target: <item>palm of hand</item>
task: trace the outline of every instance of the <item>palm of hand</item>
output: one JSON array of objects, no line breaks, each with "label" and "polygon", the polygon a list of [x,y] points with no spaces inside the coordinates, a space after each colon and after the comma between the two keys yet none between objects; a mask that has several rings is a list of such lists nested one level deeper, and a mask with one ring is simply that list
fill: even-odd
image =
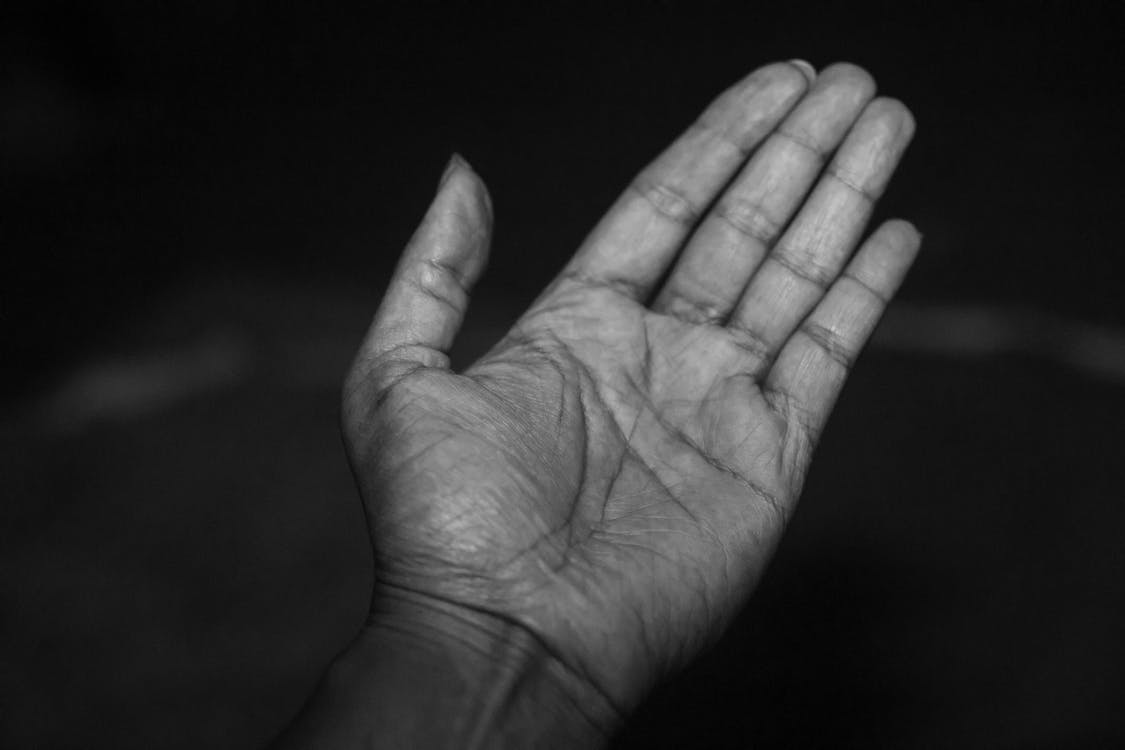
[{"label": "palm of hand", "polygon": [[[608,289],[574,287],[555,310],[529,316],[499,348],[464,375],[419,369],[388,393],[379,476],[395,478],[380,489],[381,516],[389,520],[376,537],[390,542],[381,550],[382,576],[467,605],[480,605],[532,624],[581,669],[605,686],[649,663],[652,654],[675,656],[716,632],[715,617],[738,601],[732,591],[746,591],[780,531],[799,470],[782,462],[785,422],[759,391],[746,354],[722,328],[695,326],[647,310]],[[583,644],[615,644],[603,653],[584,653]],[[669,598],[687,605],[670,609],[660,604]],[[632,643],[638,654],[623,653],[620,643]]]},{"label": "palm of hand", "polygon": [[[379,583],[520,622],[612,700],[629,703],[660,674],[682,663],[730,619],[758,578],[797,498],[815,439],[853,356],[910,262],[910,233],[896,224],[865,246],[839,283],[826,296],[816,273],[837,277],[848,254],[821,237],[805,258],[778,260],[777,273],[793,273],[787,298],[759,256],[754,284],[733,275],[732,288],[701,300],[691,259],[713,260],[716,231],[768,245],[737,222],[730,198],[702,222],[681,220],[680,207],[710,201],[705,180],[685,165],[708,160],[681,144],[653,166],[596,230],[570,267],[490,353],[459,376],[447,370],[444,353],[481,266],[489,209],[482,189],[439,211],[441,195],[409,250],[354,372],[344,406],[350,448],[375,540]],[[892,128],[876,136],[853,135],[835,161],[849,172],[818,192],[869,195],[893,168],[895,158],[870,158],[866,173],[844,158],[882,137],[882,152],[902,151]],[[811,95],[785,121],[831,116],[850,126],[871,93],[853,95],[852,112],[838,103],[846,92],[864,88],[864,77],[845,69],[820,76],[821,104]],[[848,246],[865,214],[827,220],[814,195],[776,247],[794,246],[816,229]],[[689,228],[697,233],[651,309],[644,297],[671,258],[630,259],[639,234],[651,245],[681,245]],[[755,172],[777,167],[764,145],[726,195],[754,191]],[[781,102],[765,120],[770,130],[792,105],[779,93],[785,82],[776,72],[755,85]],[[464,167],[443,183],[446,192],[478,184]],[[786,315],[761,316],[762,300],[790,305]],[[418,331],[425,314],[447,322]],[[790,191],[800,197],[807,190],[798,174]],[[779,205],[773,213],[789,214],[796,207]]]}]

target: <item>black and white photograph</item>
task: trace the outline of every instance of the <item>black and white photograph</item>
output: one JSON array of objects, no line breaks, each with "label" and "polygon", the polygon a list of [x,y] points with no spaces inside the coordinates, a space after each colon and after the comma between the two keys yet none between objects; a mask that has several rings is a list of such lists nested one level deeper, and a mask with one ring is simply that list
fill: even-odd
[{"label": "black and white photograph", "polygon": [[4,0],[0,13],[0,749],[41,750],[465,748],[1110,750],[1125,747],[1125,38],[1114,3],[711,3],[295,3]]}]

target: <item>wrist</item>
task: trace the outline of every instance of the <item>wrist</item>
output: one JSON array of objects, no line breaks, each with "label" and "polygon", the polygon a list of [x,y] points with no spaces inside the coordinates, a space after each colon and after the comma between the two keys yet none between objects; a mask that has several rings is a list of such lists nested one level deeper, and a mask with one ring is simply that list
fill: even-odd
[{"label": "wrist", "polygon": [[566,666],[528,628],[502,617],[394,588],[380,593],[373,604],[371,617],[357,638],[330,668],[307,711],[291,734],[305,737],[292,746],[467,747],[595,747],[605,745],[620,722],[620,714],[592,684]]}]

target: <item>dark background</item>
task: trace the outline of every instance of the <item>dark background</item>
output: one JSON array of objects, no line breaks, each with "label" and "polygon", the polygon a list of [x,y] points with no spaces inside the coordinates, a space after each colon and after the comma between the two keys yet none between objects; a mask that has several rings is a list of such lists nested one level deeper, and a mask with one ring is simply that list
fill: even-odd
[{"label": "dark background", "polygon": [[463,363],[495,339],[559,267],[630,176],[724,87],[764,62],[800,56],[820,67],[840,59],[861,64],[914,111],[920,130],[880,212],[912,219],[927,236],[922,258],[840,402],[788,536],[747,613],[718,647],[652,698],[618,742],[620,747],[1125,747],[1125,475],[1118,434],[1125,412],[1125,306],[1121,302],[1122,175],[1121,31],[1104,4],[931,7],[689,2],[502,12],[466,5],[378,6],[330,14],[310,4],[271,7],[217,0],[178,5],[110,0],[79,5],[43,2],[0,5],[0,241],[3,269],[0,423],[0,745],[7,747],[241,747],[262,745],[295,713],[323,668],[363,621],[371,575],[366,532],[336,431],[337,387],[399,251],[428,202],[450,151],[461,151],[489,183],[498,215],[492,267],[479,288],[458,354]]}]

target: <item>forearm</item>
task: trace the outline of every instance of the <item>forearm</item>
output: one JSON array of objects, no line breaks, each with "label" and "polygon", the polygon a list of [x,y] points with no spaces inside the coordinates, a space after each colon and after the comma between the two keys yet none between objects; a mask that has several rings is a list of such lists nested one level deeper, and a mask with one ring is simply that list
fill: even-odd
[{"label": "forearm", "polygon": [[300,717],[274,746],[279,749],[297,748],[596,747],[604,745],[620,717],[597,691],[553,657],[529,631],[505,620],[418,597],[397,594],[380,602],[370,621],[350,647],[335,660]]}]

